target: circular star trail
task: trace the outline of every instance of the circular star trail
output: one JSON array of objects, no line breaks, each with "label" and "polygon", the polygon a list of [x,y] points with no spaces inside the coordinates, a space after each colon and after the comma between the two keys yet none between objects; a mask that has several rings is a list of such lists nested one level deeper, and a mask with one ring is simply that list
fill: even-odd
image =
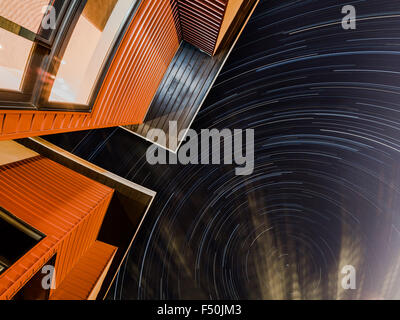
[{"label": "circular star trail", "polygon": [[[234,166],[216,165],[148,165],[144,156],[146,145],[137,143],[137,138],[120,129],[111,129],[59,136],[50,138],[77,154],[105,168],[157,192],[157,196],[110,294],[110,299],[344,299],[400,298],[400,30],[400,3],[396,1],[325,1],[321,0],[283,1],[261,1],[192,126],[197,131],[207,128],[255,129],[255,171],[250,176],[235,176]],[[341,8],[347,4],[354,5],[357,13],[357,29],[343,30]],[[343,290],[341,269],[347,265],[355,266],[357,289]]]}]

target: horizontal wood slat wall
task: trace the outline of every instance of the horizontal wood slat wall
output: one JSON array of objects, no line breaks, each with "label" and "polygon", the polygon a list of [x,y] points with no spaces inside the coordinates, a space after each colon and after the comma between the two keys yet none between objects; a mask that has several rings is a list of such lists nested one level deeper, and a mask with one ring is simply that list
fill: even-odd
[{"label": "horizontal wood slat wall", "polygon": [[52,296],[50,300],[87,300],[90,296],[96,285],[103,273],[107,271],[107,267],[110,265],[111,261],[115,254],[117,248],[99,241],[95,241],[76,265],[64,281],[60,285]]},{"label": "horizontal wood slat wall", "polygon": [[182,39],[197,47],[210,55],[213,55],[223,20],[228,0],[174,0],[178,2],[180,22],[182,33]]},{"label": "horizontal wood slat wall", "polygon": [[92,113],[62,112],[21,111],[15,110],[0,111],[0,140],[6,140],[26,137],[89,129],[142,123],[147,110],[169,64],[179,47],[180,41],[179,31],[176,24],[177,8],[171,5],[170,1],[142,0],[133,20],[124,37],[109,69],[96,101]]},{"label": "horizontal wood slat wall", "polygon": [[171,7],[172,9],[173,15],[175,22],[177,33],[179,38],[179,42],[183,40],[182,29],[180,21],[180,16],[179,9],[178,0],[170,0]]},{"label": "horizontal wood slat wall", "polygon": [[0,206],[46,235],[44,239],[0,276],[0,299],[10,299],[56,252],[56,285],[61,283],[71,269],[75,266],[79,259],[93,244],[97,238],[99,230],[113,194],[113,189],[92,180],[41,156],[31,158],[0,167]]}]

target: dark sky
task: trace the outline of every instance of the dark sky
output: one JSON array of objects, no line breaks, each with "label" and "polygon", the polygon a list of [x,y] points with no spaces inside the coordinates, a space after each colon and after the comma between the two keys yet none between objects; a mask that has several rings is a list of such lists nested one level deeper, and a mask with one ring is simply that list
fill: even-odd
[{"label": "dark sky", "polygon": [[[50,140],[114,173],[159,192],[111,294],[111,299],[311,299],[400,298],[400,7],[400,1],[369,0],[365,1],[309,0],[294,1],[262,0],[219,77],[193,125],[196,130],[207,128],[255,129],[255,172],[249,176],[235,176],[233,166],[215,165],[148,165],[143,156],[148,144],[137,137],[121,129],[109,129],[52,136]],[[357,30],[344,30],[341,25],[342,7],[346,4],[353,4],[357,11]],[[343,290],[341,286],[341,268],[352,264],[356,270],[356,290]]]}]

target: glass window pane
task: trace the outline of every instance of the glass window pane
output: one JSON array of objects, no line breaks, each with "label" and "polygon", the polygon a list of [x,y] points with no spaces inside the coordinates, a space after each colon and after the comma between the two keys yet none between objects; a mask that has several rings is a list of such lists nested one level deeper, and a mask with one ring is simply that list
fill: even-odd
[{"label": "glass window pane", "polygon": [[1,16],[35,33],[38,33],[43,17],[42,8],[50,3],[50,0],[0,0],[0,16]]},{"label": "glass window pane", "polygon": [[34,43],[26,39],[15,34],[0,28],[0,89],[18,91],[20,90],[26,65],[29,59],[33,44]]},{"label": "glass window pane", "polygon": [[138,0],[88,0],[83,12],[73,32],[63,57],[51,91],[49,101],[70,103],[87,105],[90,101],[92,91],[109,51],[111,48],[120,28],[132,6]]}]

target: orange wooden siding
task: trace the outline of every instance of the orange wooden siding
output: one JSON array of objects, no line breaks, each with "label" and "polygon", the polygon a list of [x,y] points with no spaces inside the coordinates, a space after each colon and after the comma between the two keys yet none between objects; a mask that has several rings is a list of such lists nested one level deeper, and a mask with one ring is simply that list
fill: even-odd
[{"label": "orange wooden siding", "polygon": [[226,8],[223,20],[221,27],[216,45],[214,52],[215,53],[221,43],[229,28],[230,27],[239,11],[240,8],[243,4],[245,0],[229,0]]},{"label": "orange wooden siding", "polygon": [[142,123],[147,110],[168,66],[180,45],[180,36],[176,26],[176,7],[171,7],[170,1],[143,0],[140,5],[130,26],[124,37],[109,69],[93,109],[92,113],[27,111],[10,110],[0,111],[0,140],[6,140],[26,137],[89,129]]},{"label": "orange wooden siding", "polygon": [[37,245],[0,276],[0,299],[10,299],[34,274],[38,272],[49,259],[57,253],[55,269],[56,275],[56,285],[61,283],[79,260],[96,241],[100,227],[112,196],[113,190],[41,156],[31,158],[0,167],[0,206],[46,235]]},{"label": "orange wooden siding", "polygon": [[228,0],[174,0],[178,2],[181,28],[183,40],[187,41],[210,55],[213,55],[221,27]]},{"label": "orange wooden siding", "polygon": [[97,284],[102,282],[104,275],[107,271],[114,256],[117,248],[99,241],[95,241],[92,245],[82,257],[78,263],[71,271],[67,277],[59,286],[51,298],[51,300],[94,300],[97,296],[99,287]]}]

